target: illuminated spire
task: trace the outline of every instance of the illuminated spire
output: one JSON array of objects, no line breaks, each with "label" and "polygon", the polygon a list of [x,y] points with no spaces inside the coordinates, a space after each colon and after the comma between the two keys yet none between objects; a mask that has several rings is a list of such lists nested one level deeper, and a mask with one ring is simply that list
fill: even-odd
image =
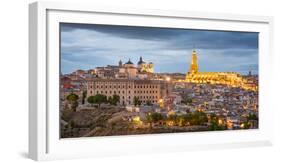
[{"label": "illuminated spire", "polygon": [[191,61],[189,73],[197,73],[199,68],[197,58],[197,54],[195,50],[196,49],[193,49],[192,54],[192,60]]}]

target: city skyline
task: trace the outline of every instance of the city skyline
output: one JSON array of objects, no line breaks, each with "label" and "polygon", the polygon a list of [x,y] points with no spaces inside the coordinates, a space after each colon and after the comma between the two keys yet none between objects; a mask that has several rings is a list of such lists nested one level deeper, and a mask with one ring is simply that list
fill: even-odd
[{"label": "city skyline", "polygon": [[246,74],[250,71],[255,74],[258,74],[258,33],[214,31],[183,29],[160,28],[121,26],[82,24],[77,24],[61,23],[61,69],[63,74],[72,72],[78,69],[92,69],[99,66],[112,65],[117,65],[120,59],[125,63],[130,59],[135,65],[141,55],[146,62],[153,62],[155,66],[155,73],[165,73],[163,72],[174,73],[187,73],[191,58],[191,51],[195,48],[198,54],[199,71],[213,71],[215,72],[224,71],[238,72],[242,74]]}]

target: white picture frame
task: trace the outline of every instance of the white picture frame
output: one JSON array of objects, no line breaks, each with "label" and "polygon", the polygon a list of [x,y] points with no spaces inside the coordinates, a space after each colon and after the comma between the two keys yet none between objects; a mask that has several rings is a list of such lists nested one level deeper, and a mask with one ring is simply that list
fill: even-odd
[{"label": "white picture frame", "polygon": [[[68,159],[72,158],[109,156],[141,153],[164,152],[204,149],[270,145],[273,143],[273,117],[273,111],[276,106],[271,100],[273,87],[272,82],[274,78],[272,71],[274,64],[274,56],[272,52],[273,28],[273,18],[264,16],[255,16],[209,13],[178,11],[169,11],[145,9],[132,9],[98,6],[94,4],[74,3],[40,2],[36,2],[29,5],[29,158],[36,160]],[[128,136],[119,136],[69,139],[59,139],[59,93],[59,30],[58,26],[59,22],[91,23],[125,25],[165,27],[219,30],[244,31],[259,32],[259,93],[259,112],[260,120],[259,129],[253,130],[184,133]]]}]

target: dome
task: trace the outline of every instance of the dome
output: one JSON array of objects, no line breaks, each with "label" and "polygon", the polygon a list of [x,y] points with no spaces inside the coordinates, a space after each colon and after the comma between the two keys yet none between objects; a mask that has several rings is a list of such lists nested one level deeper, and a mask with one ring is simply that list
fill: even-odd
[{"label": "dome", "polygon": [[129,60],[126,64],[133,64],[130,59]]},{"label": "dome", "polygon": [[138,63],[138,65],[142,64],[146,64],[145,63],[142,59],[142,57],[140,57],[140,59]]}]

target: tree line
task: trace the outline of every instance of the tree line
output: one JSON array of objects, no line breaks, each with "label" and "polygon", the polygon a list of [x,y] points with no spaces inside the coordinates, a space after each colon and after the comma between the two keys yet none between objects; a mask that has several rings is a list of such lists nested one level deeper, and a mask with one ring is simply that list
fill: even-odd
[{"label": "tree line", "polygon": [[[120,104],[120,96],[116,95],[111,96],[107,98],[107,96],[100,94],[96,94],[98,95],[90,96],[87,98],[87,102],[92,105],[95,104],[97,104],[99,108],[102,103],[108,103],[116,106],[119,102]],[[74,111],[76,111],[77,106],[78,108],[79,101],[78,103],[79,97],[78,95],[74,93],[70,93],[66,98],[66,99],[70,105],[70,108]],[[85,103],[86,93],[83,92],[82,99],[82,104],[84,104]]]}]

